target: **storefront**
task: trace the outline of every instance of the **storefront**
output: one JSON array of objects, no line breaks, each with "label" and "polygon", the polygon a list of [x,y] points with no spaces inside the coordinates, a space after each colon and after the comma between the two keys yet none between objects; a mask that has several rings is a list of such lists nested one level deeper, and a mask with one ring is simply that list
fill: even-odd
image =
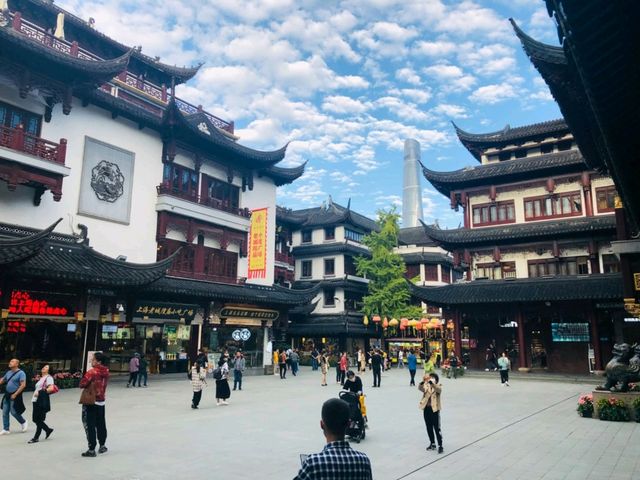
[{"label": "storefront", "polygon": [[74,293],[51,292],[43,288],[32,290],[16,288],[10,290],[8,308],[3,308],[0,323],[0,363],[5,364],[12,358],[17,358],[36,372],[44,364],[49,364],[52,371],[67,371],[79,369],[82,361],[83,345],[86,324],[77,306],[78,296]]},{"label": "storefront", "polygon": [[265,365],[271,364],[271,353],[269,349],[269,331],[280,315],[278,310],[260,308],[254,305],[242,305],[226,304],[213,319],[208,329],[207,345],[210,352],[227,352],[232,356],[239,350],[243,352],[247,368],[263,369]]}]

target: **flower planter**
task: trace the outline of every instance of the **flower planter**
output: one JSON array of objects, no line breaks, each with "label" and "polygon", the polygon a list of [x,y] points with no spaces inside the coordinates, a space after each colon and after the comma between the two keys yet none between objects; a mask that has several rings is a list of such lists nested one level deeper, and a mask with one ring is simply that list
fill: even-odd
[{"label": "flower planter", "polygon": [[[599,403],[602,399],[609,401],[612,399],[619,400],[624,403],[626,411],[626,420],[610,420],[613,421],[626,421],[630,420],[634,421],[638,421],[638,410],[634,406],[636,401],[640,401],[640,392],[612,392],[593,390],[593,401],[595,406],[595,410],[594,412],[597,418],[601,418]],[[609,420],[609,415],[605,412],[605,420]],[[625,418],[625,414],[621,414],[621,418]]]}]

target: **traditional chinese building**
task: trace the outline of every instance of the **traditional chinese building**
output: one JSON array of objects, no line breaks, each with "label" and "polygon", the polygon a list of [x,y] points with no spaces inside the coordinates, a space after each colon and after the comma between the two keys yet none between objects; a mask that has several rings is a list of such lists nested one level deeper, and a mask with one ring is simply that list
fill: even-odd
[{"label": "traditional chinese building", "polygon": [[165,372],[186,369],[186,358],[202,345],[212,350],[244,348],[250,365],[260,368],[271,361],[265,353],[275,330],[287,328],[289,306],[307,302],[316,292],[296,292],[273,286],[276,230],[276,187],[296,180],[305,169],[279,167],[287,148],[263,152],[240,144],[233,125],[177,97],[174,89],[197,74],[199,67],[173,67],[105,36],[83,20],[51,3],[37,0],[10,0],[0,17],[0,179],[6,188],[0,188],[0,283],[2,315],[0,334],[0,361],[15,355],[27,360],[55,362],[55,368],[80,368],[88,350],[109,350],[117,370],[135,349],[151,356],[155,367]]},{"label": "traditional chinese building", "polygon": [[342,350],[354,351],[361,347],[368,346],[370,338],[380,336],[374,325],[364,326],[361,300],[368,290],[368,280],[358,275],[356,271],[355,258],[361,255],[370,256],[368,248],[361,243],[364,236],[378,228],[375,221],[353,211],[349,205],[343,207],[330,199],[320,207],[292,211],[283,209],[279,213],[278,223],[289,226],[291,233],[291,254],[295,262],[294,289],[307,289],[314,286],[320,290],[313,301],[314,309],[300,309],[289,328],[289,335],[295,344],[313,343],[318,346],[323,345],[331,346]]},{"label": "traditional chinese building", "polygon": [[511,20],[515,30],[529,59],[545,81],[568,123],[587,164],[597,170],[610,173],[621,197],[615,200],[616,226],[616,239],[612,244],[612,250],[620,258],[626,314],[623,324],[616,334],[616,341],[632,343],[640,341],[640,242],[637,234],[640,227],[640,180],[637,174],[636,153],[640,147],[640,140],[634,132],[636,113],[640,107],[640,94],[636,88],[639,70],[636,52],[640,46],[640,35],[631,20],[640,15],[640,4],[633,2],[618,3],[572,2],[561,0],[546,0],[547,10],[554,18],[562,47],[543,44],[528,36]]},{"label": "traditional chinese building", "polygon": [[[405,263],[406,269],[405,276],[407,280],[418,286],[442,286],[457,282],[461,277],[463,272],[460,266],[454,266],[452,255],[427,236],[424,227],[415,227],[401,228],[399,232],[398,245],[395,250],[402,258]],[[415,335],[397,335],[397,330],[387,331],[386,340],[387,347],[393,360],[395,351],[399,348],[407,350],[414,348],[432,355],[439,355],[443,358],[446,351],[454,350],[454,334],[452,321],[447,324],[447,320],[442,314],[442,310],[438,304],[432,305],[419,301],[424,313],[423,318],[430,320],[427,324],[421,323],[420,328],[409,330]]]},{"label": "traditional chinese building", "polygon": [[424,225],[426,235],[453,255],[453,264],[466,269],[465,281],[441,287],[413,287],[414,295],[428,304],[443,307],[443,314],[455,324],[455,352],[468,351],[474,366],[484,367],[486,348],[492,344],[499,350],[510,350],[518,367],[524,369],[536,368],[577,373],[601,368],[616,331],[622,324],[620,265],[610,246],[615,234],[614,199],[616,192],[611,178],[587,166],[571,132],[563,119],[483,134],[472,134],[455,127],[459,139],[479,164],[451,172],[437,172],[423,167],[424,175],[438,191],[450,199],[452,208],[463,210],[464,228],[446,230]]}]

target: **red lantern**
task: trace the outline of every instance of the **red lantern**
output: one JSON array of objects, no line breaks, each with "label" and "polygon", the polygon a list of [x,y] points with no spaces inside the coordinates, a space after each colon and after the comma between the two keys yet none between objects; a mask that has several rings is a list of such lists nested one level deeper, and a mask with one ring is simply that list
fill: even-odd
[{"label": "red lantern", "polygon": [[384,317],[384,319],[382,323],[383,328],[385,329],[389,327],[389,322],[387,318],[388,317]]}]

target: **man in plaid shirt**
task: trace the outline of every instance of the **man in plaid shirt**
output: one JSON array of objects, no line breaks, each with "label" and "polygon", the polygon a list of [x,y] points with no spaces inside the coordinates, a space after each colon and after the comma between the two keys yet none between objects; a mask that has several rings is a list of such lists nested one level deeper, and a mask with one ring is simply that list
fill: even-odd
[{"label": "man in plaid shirt", "polygon": [[345,432],[349,422],[349,405],[343,400],[335,398],[327,401],[323,404],[320,424],[327,442],[322,452],[308,456],[294,480],[372,480],[371,464],[366,454],[353,450],[345,438]]}]

